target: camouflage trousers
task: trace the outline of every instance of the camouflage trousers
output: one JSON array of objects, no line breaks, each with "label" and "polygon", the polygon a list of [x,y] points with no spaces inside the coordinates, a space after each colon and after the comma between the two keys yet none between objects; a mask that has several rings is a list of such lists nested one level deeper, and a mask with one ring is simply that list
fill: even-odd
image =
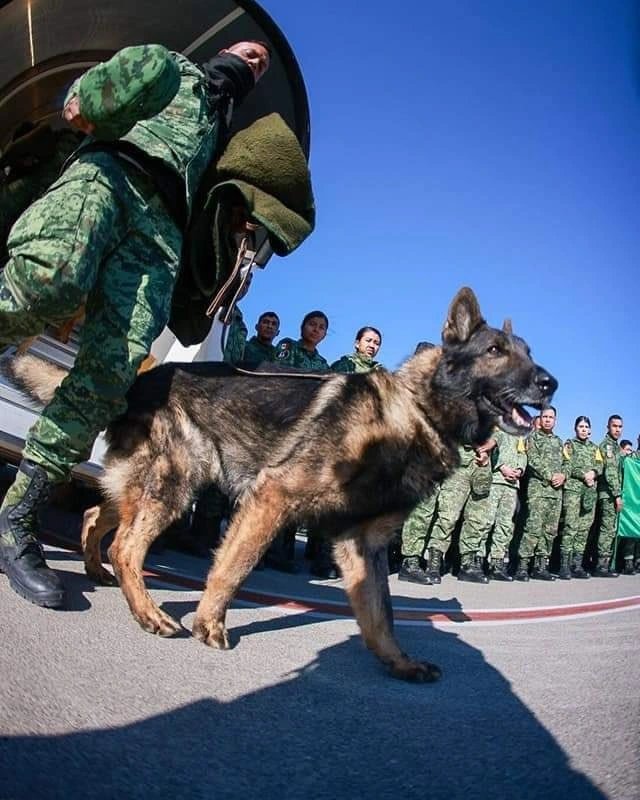
[{"label": "camouflage trousers", "polygon": [[178,269],[182,237],[147,177],[124,168],[109,153],[84,153],[48,190],[19,217],[10,232],[7,246],[10,258],[0,278],[0,345],[14,343],[41,333],[48,324],[59,324],[71,317],[86,303],[86,317],[74,366],[29,432],[23,455],[42,466],[53,480],[65,480],[72,466],[88,457],[96,436],[111,420],[126,409],[125,395],[135,378],[139,366],[168,320],[172,291]]},{"label": "camouflage trousers", "polygon": [[490,558],[503,559],[508,551],[514,530],[514,518],[518,499],[516,487],[500,483],[492,483],[486,510],[486,517],[482,520],[480,528],[480,536],[482,543],[486,542],[491,533],[491,539]]},{"label": "camouflage trousers", "polygon": [[527,559],[534,555],[550,557],[553,543],[558,530],[562,506],[562,494],[559,490],[556,496],[546,496],[538,497],[530,494],[527,498],[527,512],[521,541],[518,552],[520,559]]},{"label": "camouflage trousers", "polygon": [[485,470],[490,483],[490,467],[480,468],[474,465],[459,468],[442,483],[438,499],[438,508],[428,545],[435,548],[444,554],[449,548],[456,525],[462,514],[463,520],[460,536],[460,552],[462,563],[477,554],[484,556],[484,547],[486,540],[481,537],[487,512],[489,483],[487,483],[487,494],[479,494],[477,490],[477,479],[479,470]]},{"label": "camouflage trousers", "polygon": [[585,510],[581,493],[565,491],[563,497],[563,523],[561,531],[560,548],[563,554],[574,553],[578,555],[584,553],[587,543],[588,535],[595,517],[595,502],[590,509]]},{"label": "camouflage trousers", "polygon": [[436,486],[434,493],[419,502],[406,519],[402,529],[402,555],[406,557],[416,556],[422,557],[435,515],[440,487]]},{"label": "camouflage trousers", "polygon": [[617,532],[617,514],[614,497],[602,497],[598,499],[599,518],[598,539],[598,556],[602,558],[606,557],[610,558],[613,551],[613,545]]}]

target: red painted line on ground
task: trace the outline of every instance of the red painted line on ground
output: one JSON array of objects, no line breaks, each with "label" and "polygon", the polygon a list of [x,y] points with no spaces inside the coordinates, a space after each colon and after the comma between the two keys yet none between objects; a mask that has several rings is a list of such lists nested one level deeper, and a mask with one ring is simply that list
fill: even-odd
[{"label": "red painted line on ground", "polygon": [[[619,609],[640,607],[640,595],[630,597],[543,608],[491,610],[437,609],[403,609],[394,611],[395,621],[416,622],[490,622],[526,620],[538,620],[605,612]],[[308,613],[312,612],[353,619],[353,612],[348,604],[322,601],[299,600],[247,589],[240,589],[235,599],[262,606],[275,606],[289,610]],[[157,569],[146,568],[143,573],[145,577],[193,590],[204,590],[204,580]],[[80,544],[47,532],[43,538],[52,545],[77,552],[81,552]]]}]

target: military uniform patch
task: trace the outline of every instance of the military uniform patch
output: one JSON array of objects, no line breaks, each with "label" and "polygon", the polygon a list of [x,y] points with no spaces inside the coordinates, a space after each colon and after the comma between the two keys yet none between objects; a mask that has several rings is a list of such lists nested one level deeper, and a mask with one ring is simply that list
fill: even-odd
[{"label": "military uniform patch", "polygon": [[603,460],[601,452],[599,448],[596,448],[595,458],[596,462],[603,462]]},{"label": "military uniform patch", "polygon": [[277,358],[281,360],[288,359],[290,356],[290,342],[283,342],[278,345],[278,349]]},{"label": "military uniform patch", "polygon": [[566,460],[570,460],[571,456],[572,456],[573,450],[571,442],[568,441],[564,443],[563,450],[563,455]]},{"label": "military uniform patch", "polygon": [[611,446],[612,445],[607,444],[606,447],[606,457],[611,460],[614,456],[613,450]]}]

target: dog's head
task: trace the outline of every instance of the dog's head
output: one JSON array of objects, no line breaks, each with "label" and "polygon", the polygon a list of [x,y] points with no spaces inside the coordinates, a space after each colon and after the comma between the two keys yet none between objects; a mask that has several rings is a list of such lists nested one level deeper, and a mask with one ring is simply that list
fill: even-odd
[{"label": "dog's head", "polygon": [[488,326],[481,314],[477,300],[472,290],[465,287],[458,292],[451,304],[442,334],[443,343],[442,352],[432,383],[433,389],[448,399],[447,408],[455,419],[451,419],[452,424],[459,426],[463,441],[473,444],[484,441],[496,425],[508,433],[523,435],[530,431],[531,419],[524,406],[540,409],[549,404],[558,385],[556,380],[545,370],[533,362],[527,342],[513,334],[510,322],[506,321],[501,330]]}]

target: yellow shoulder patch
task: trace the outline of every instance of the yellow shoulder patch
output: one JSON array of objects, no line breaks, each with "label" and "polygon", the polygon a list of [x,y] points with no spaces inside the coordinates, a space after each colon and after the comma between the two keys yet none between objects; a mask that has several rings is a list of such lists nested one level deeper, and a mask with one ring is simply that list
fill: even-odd
[{"label": "yellow shoulder patch", "polygon": [[518,439],[517,446],[517,452],[522,454],[526,452],[526,443],[523,437],[519,437]]},{"label": "yellow shoulder patch", "polygon": [[600,448],[596,447],[595,460],[598,462],[603,462],[602,452],[601,454]]},{"label": "yellow shoulder patch", "polygon": [[572,447],[571,442],[568,441],[564,443],[563,450],[563,455],[566,460],[568,460],[571,458],[573,450]]}]

